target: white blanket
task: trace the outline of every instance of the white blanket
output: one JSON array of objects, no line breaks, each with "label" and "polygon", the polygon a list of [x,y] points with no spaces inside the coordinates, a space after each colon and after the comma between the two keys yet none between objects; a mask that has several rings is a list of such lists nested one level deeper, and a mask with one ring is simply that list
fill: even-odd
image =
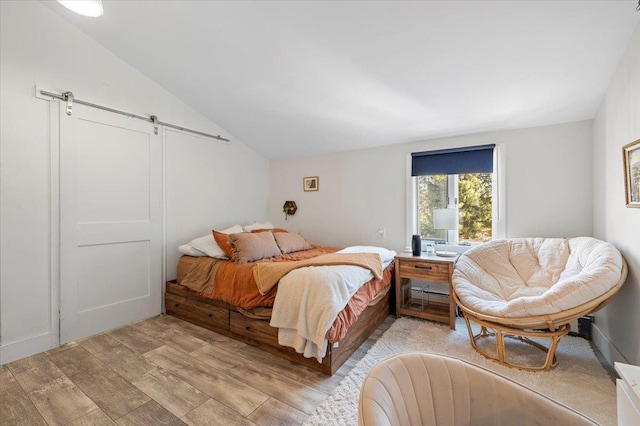
[{"label": "white blanket", "polygon": [[[344,265],[345,266],[313,266],[301,268],[291,271],[280,280],[274,304],[270,325],[279,328],[278,341],[280,345],[291,347],[308,358],[315,357],[320,363],[326,354],[328,342],[325,335],[335,320],[339,312],[343,310],[350,299],[361,286],[373,278],[373,274],[367,269],[361,267]],[[364,246],[353,246],[340,251],[337,253],[379,253],[384,268],[392,262],[397,252],[378,247]]]}]

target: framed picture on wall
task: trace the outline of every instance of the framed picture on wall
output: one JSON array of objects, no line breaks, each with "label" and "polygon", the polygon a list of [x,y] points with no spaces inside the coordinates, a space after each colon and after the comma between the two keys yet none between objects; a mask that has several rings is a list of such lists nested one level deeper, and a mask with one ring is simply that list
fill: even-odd
[{"label": "framed picture on wall", "polygon": [[640,139],[623,146],[623,159],[625,179],[625,190],[626,206],[631,207],[640,208]]},{"label": "framed picture on wall", "polygon": [[303,188],[305,192],[314,191],[318,191],[319,189],[319,179],[316,175],[315,177],[307,177],[303,178]]}]

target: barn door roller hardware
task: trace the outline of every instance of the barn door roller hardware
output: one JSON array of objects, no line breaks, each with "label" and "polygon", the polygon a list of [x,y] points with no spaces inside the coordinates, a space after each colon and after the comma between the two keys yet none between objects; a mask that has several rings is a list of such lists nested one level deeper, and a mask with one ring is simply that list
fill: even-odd
[{"label": "barn door roller hardware", "polygon": [[108,107],[85,101],[75,98],[73,92],[69,91],[64,92],[61,94],[52,93],[44,90],[40,90],[40,94],[46,96],[64,101],[66,102],[66,114],[70,116],[73,114],[73,104],[75,103],[118,114],[152,123],[154,127],[154,133],[158,135],[158,126],[162,126],[201,136],[215,139],[224,142],[230,142],[230,140],[219,135],[214,135],[165,122],[159,121],[157,115],[152,115],[147,117]]},{"label": "barn door roller hardware", "polygon": [[66,112],[67,115],[70,116],[72,115],[73,107],[73,103],[74,97],[72,92],[64,92],[62,96],[63,96],[63,99],[67,101]]}]

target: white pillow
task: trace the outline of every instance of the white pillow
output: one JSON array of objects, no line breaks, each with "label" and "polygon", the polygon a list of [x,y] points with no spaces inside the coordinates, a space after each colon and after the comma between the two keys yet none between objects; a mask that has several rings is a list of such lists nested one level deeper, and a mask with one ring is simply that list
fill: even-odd
[{"label": "white pillow", "polygon": [[203,252],[199,250],[194,248],[188,244],[185,244],[178,247],[179,250],[182,254],[194,257],[202,257],[207,255]]},{"label": "white pillow", "polygon": [[395,251],[386,249],[386,248],[374,246],[351,246],[336,252],[339,253],[375,253],[379,254],[383,263],[387,263],[393,260],[397,253]]},{"label": "white pillow", "polygon": [[[193,240],[188,243],[189,246],[204,253],[210,257],[222,259],[229,259],[224,252],[215,241],[211,232],[209,234]],[[239,225],[235,225],[220,232],[225,234],[242,233],[244,229]]]},{"label": "white pillow", "polygon": [[263,222],[265,223],[255,223],[244,227],[244,231],[247,232],[252,232],[253,230],[264,229],[272,229],[275,227],[268,221]]}]

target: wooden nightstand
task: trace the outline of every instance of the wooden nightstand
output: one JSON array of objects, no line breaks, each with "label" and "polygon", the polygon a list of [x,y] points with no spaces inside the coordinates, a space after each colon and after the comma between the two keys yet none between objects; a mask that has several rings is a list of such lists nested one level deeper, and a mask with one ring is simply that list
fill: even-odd
[{"label": "wooden nightstand", "polygon": [[[395,256],[396,292],[396,315],[399,319],[403,315],[412,316],[447,323],[455,330],[455,304],[451,296],[452,290],[452,274],[457,257],[440,257],[433,255],[414,256],[405,253]],[[432,301],[425,303],[424,299],[418,300],[412,297],[412,290],[411,279],[432,282],[448,284],[449,290],[448,303]]]}]

